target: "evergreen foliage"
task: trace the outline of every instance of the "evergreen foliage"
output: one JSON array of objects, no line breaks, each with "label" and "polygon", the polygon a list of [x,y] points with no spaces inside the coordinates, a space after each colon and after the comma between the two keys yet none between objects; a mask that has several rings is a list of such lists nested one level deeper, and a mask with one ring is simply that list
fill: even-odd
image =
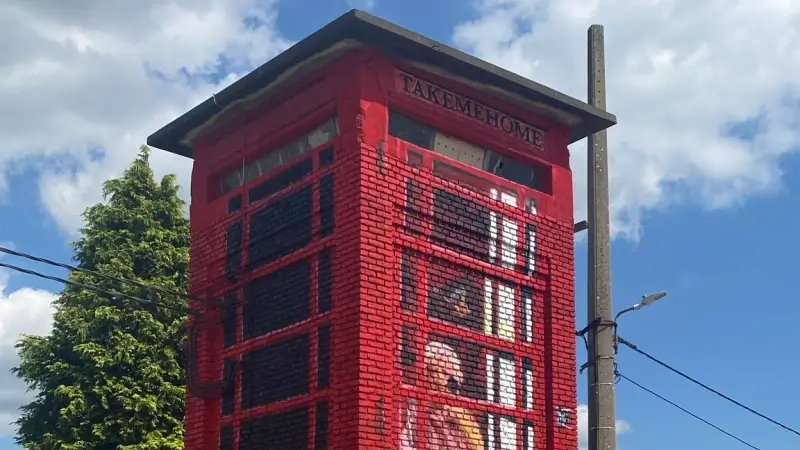
[{"label": "evergreen foliage", "polygon": [[[48,336],[22,336],[17,345],[21,363],[13,372],[38,394],[31,403],[22,407],[16,439],[21,446],[33,450],[165,450],[183,448],[183,422],[185,398],[185,373],[182,365],[186,298],[155,294],[130,285],[73,270],[68,277],[73,281],[148,299],[150,304],[110,297],[73,286],[66,286],[55,304],[54,325]],[[175,177],[170,174],[157,183],[149,164],[149,148],[142,147],[137,158],[121,178],[108,181],[103,186],[104,202],[87,208],[81,236],[74,244],[74,258],[78,267],[175,291],[186,292],[189,252],[189,227]]]}]

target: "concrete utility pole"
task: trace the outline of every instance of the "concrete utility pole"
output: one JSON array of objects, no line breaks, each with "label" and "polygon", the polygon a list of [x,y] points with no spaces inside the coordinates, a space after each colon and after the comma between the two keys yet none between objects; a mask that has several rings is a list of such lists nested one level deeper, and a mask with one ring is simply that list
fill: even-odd
[{"label": "concrete utility pole", "polygon": [[[614,348],[614,333],[612,321],[609,189],[607,146],[607,132],[603,130],[588,137],[588,220],[589,224],[588,255],[588,310],[587,319],[589,323],[587,331],[589,347],[588,377],[589,450],[616,450],[615,409],[614,379],[615,375]],[[602,25],[592,25],[588,31],[588,104],[606,111],[604,32]]]}]

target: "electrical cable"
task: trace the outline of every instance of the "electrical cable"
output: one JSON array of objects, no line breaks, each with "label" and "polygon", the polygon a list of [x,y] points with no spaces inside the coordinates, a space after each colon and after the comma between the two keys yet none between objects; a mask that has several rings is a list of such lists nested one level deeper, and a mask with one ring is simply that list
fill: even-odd
[{"label": "electrical cable", "polygon": [[747,406],[736,400],[718,391],[664,362],[660,360],[640,349],[634,344],[618,336],[618,341],[628,347],[635,352],[640,354],[648,359],[699,386],[737,406],[753,414],[800,437],[800,431],[799,431]]},{"label": "electrical cable", "polygon": [[46,274],[10,264],[4,263],[0,263],[0,268],[4,268],[25,274],[61,283],[66,285],[70,285],[99,293],[105,295],[132,300],[144,304],[148,304],[182,313],[192,312],[186,309],[168,305],[160,304],[151,300],[98,287]]},{"label": "electrical cable", "polygon": [[3,253],[60,268],[85,273],[121,283],[125,283],[166,295],[170,295],[206,303],[210,303],[216,306],[223,306],[223,302],[213,299],[197,297],[176,291],[148,285],[133,280],[122,278],[75,266],[17,251],[4,247],[0,246],[0,253]]},{"label": "electrical cable", "polygon": [[[46,274],[7,263],[0,263],[0,267],[21,273],[77,287],[113,297],[124,298],[141,303],[172,310],[183,314],[187,313],[197,319],[194,326],[188,329],[188,345],[186,349],[188,365],[187,370],[187,387],[194,395],[207,396],[217,396],[221,388],[225,390],[232,381],[231,377],[221,382],[200,383],[196,365],[196,358],[197,336],[199,329],[203,328],[204,320],[200,320],[200,313],[187,307],[183,308],[156,302],[151,299],[147,299],[115,291]],[[219,305],[219,301],[208,299],[201,299],[171,290],[150,286],[131,280],[116,277],[54,261],[1,247],[0,252],[53,266],[97,276],[106,279],[135,286],[145,291],[161,293],[182,298],[187,298]]]},{"label": "electrical cable", "polygon": [[657,393],[645,387],[637,382],[622,374],[617,371],[616,376],[647,392],[665,402],[716,430],[734,439],[744,445],[754,450],[761,450],[760,448],[753,445],[733,434],[712,423],[698,415],[669,400]]}]

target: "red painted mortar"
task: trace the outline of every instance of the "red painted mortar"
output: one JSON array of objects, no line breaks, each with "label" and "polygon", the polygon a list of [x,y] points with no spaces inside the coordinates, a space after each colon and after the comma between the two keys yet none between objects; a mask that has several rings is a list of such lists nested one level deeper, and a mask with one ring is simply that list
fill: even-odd
[{"label": "red painted mortar", "polygon": [[[190,325],[197,330],[194,362],[198,378],[187,398],[186,450],[238,448],[404,449],[402,441],[412,440],[415,448],[443,448],[438,415],[455,415],[450,439],[479,441],[512,439],[487,430],[504,415],[515,424],[515,448],[577,450],[572,186],[565,128],[461,83],[392,62],[372,51],[357,50],[302,80],[194,142],[195,160],[192,182],[191,228],[192,232],[191,293],[231,300],[229,309],[209,309]],[[389,109],[432,126],[446,134],[541,167],[541,190],[528,189],[388,135]],[[218,178],[297,138],[335,115],[339,135],[279,168],[263,174],[222,195]],[[503,254],[501,237],[470,238],[470,213],[478,222],[517,223],[514,266],[504,268],[490,253]],[[514,193],[518,206],[511,206],[432,174],[441,163],[473,176],[473,187]],[[500,380],[489,375],[489,367],[500,367],[512,354],[514,400],[503,406],[498,389],[493,402],[487,400]],[[482,291],[463,295],[456,310],[426,308],[427,301],[445,303],[448,282],[459,275]],[[461,369],[447,368],[458,386],[457,394],[436,391],[431,372],[452,349]],[[286,216],[295,206],[279,206],[286,197],[302,199],[309,216],[287,225],[260,214],[268,206]],[[503,285],[513,289],[513,340],[504,339],[499,297]],[[270,238],[264,230],[265,245],[251,245],[251,228],[276,229],[279,236],[304,236],[293,251],[281,251],[288,239]],[[453,222],[434,208],[434,195],[469,200]],[[493,295],[495,322],[485,331],[487,278]],[[298,182],[284,182],[297,161],[311,159]],[[523,317],[523,291],[530,296],[530,327]],[[477,104],[492,116],[467,117]],[[558,422],[558,410],[569,410],[567,426]],[[332,185],[332,203],[320,195]],[[407,406],[409,397],[418,399],[412,413]],[[533,442],[525,442],[528,424],[533,432]],[[431,86],[447,90],[434,90],[435,98],[425,98]],[[247,199],[261,185],[258,201]],[[269,351],[286,342],[283,353]],[[535,200],[536,215],[525,208]],[[270,416],[290,409],[294,415]],[[260,263],[248,263],[258,251]],[[434,359],[426,357],[426,347],[434,353]],[[524,382],[526,369],[533,383]]]}]

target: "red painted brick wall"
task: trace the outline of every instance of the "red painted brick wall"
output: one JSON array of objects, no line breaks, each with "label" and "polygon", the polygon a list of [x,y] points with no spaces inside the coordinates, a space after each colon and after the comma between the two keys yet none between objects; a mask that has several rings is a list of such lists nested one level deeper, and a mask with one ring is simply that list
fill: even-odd
[{"label": "red painted brick wall", "polygon": [[[187,398],[186,449],[265,448],[353,449],[436,448],[461,442],[465,449],[495,437],[495,448],[510,437],[489,431],[502,415],[515,424],[516,448],[577,449],[572,192],[566,129],[463,84],[393,62],[373,52],[360,49],[234,119],[196,141],[191,213],[192,232],[191,291],[194,295],[227,299],[224,308],[193,301],[200,314],[189,326],[197,336],[191,363],[197,373]],[[529,190],[457,163],[451,164],[517,196],[519,206],[511,206],[432,174],[434,161],[450,163],[440,156],[389,135],[389,110],[398,111],[463,140],[541,167],[545,176],[542,191]],[[403,72],[545,131],[542,148],[403,91]],[[338,136],[282,166],[221,195],[217,188],[217,177],[249,163],[268,150],[291,142],[334,115],[338,118]],[[492,224],[516,223],[514,263],[506,268],[500,263],[504,250],[500,239],[485,234]],[[513,291],[513,318],[504,316],[500,298]],[[529,329],[524,319],[523,292],[531,300]],[[419,168],[408,163],[408,149],[423,156]],[[534,439],[523,448],[525,426],[531,423]],[[559,426],[558,409],[569,410],[567,426]],[[449,415],[459,424],[442,428],[437,420]],[[514,399],[503,406],[502,390],[514,391]],[[536,201],[536,215],[524,209],[528,199]],[[508,338],[503,323],[513,321],[513,338]],[[332,185],[332,205],[323,197]],[[526,369],[533,380],[530,386],[523,380]],[[416,398],[416,408],[408,409],[408,398]],[[440,199],[448,211],[435,209]],[[513,361],[513,376],[504,368]],[[533,405],[525,405],[527,390]],[[455,308],[447,301],[458,298]]]}]

